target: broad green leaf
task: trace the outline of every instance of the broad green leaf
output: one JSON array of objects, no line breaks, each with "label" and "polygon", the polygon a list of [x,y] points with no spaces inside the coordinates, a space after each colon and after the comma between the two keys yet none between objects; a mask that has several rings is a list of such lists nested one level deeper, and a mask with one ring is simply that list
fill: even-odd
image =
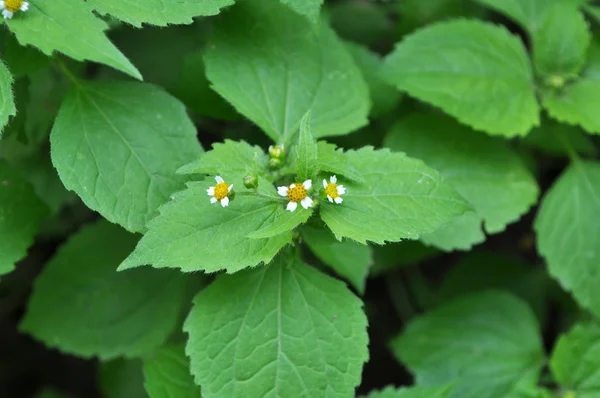
[{"label": "broad green leaf", "polygon": [[276,216],[271,219],[273,220],[248,235],[248,237],[254,239],[261,239],[273,237],[283,233],[289,232],[301,224],[305,223],[313,213],[313,208],[305,209],[299,206],[297,210],[293,212],[287,211],[280,207],[276,212]]},{"label": "broad green leaf", "polygon": [[103,398],[149,398],[144,388],[144,379],[141,360],[137,359],[131,360],[127,360],[121,358],[101,363],[99,371],[99,385]]},{"label": "broad green leaf", "polygon": [[[589,135],[586,135],[582,128],[559,123],[549,119],[545,119],[540,126],[533,129],[522,141],[525,145],[536,148],[546,154],[553,156],[560,156],[564,157],[568,156],[568,150],[571,148],[580,154],[591,156],[598,154],[594,144]],[[566,140],[568,147],[564,144]]]},{"label": "broad green leaf", "polygon": [[382,390],[372,392],[363,398],[447,398],[452,390],[448,386],[439,387],[425,387],[417,386],[408,388],[404,387],[400,388],[395,388],[390,386]]},{"label": "broad green leaf", "polygon": [[144,364],[143,368],[146,390],[151,398],[201,398],[200,388],[194,384],[193,378],[190,372],[190,367],[189,358],[185,357],[184,345],[169,345],[162,348],[152,355],[144,359]]},{"label": "broad green leaf", "polygon": [[38,0],[30,3],[29,11],[18,17],[7,20],[8,26],[22,45],[30,44],[38,48],[48,56],[57,51],[78,60],[89,60],[106,64],[141,80],[142,76],[135,67],[108,39],[104,32],[109,26],[93,14],[92,7],[88,2],[65,0]]},{"label": "broad green leaf", "polygon": [[51,64],[52,59],[39,51],[38,49],[31,46],[24,46],[19,44],[15,36],[5,29],[0,35],[0,45],[2,49],[2,58],[15,78],[26,76],[34,73],[42,68],[47,67]]},{"label": "broad green leaf", "polygon": [[0,237],[0,275],[10,272],[14,269],[14,264],[26,256],[27,250],[32,243],[41,222],[48,213],[47,207],[36,195],[32,186],[4,161],[0,159]]},{"label": "broad green leaf", "polygon": [[328,230],[312,227],[306,227],[301,230],[302,236],[308,247],[315,256],[325,264],[332,268],[337,274],[343,277],[351,283],[359,293],[363,294],[368,273],[373,260],[372,250],[369,246],[360,244],[350,240],[338,241]]},{"label": "broad green leaf", "polygon": [[600,396],[600,374],[598,370],[600,366],[600,326],[596,323],[590,322],[585,324],[579,324],[566,334],[561,336],[554,348],[550,362],[550,368],[555,379],[562,389],[573,391],[573,397],[582,398],[594,398]]},{"label": "broad green leaf", "polygon": [[[239,192],[226,209],[217,204],[211,204],[206,192],[210,185],[214,186],[214,180],[200,183],[189,183],[186,190],[176,193],[171,201],[160,208],[160,215],[148,223],[148,230],[134,251],[120,266],[120,270],[149,264],[156,268],[175,267],[185,272],[202,270],[206,272],[214,272],[222,270],[232,273],[247,267],[255,266],[262,262],[269,263],[282,247],[291,241],[291,232],[286,232],[266,239],[251,239],[246,236],[272,221],[284,211],[284,203],[275,201],[280,199],[272,186],[271,191],[272,200],[264,197],[246,196]],[[235,189],[243,192],[243,186]]]},{"label": "broad green leaf", "polygon": [[401,17],[398,21],[395,21],[398,26],[397,30],[400,35],[404,35],[424,26],[443,20],[450,20],[454,18],[485,18],[482,7],[477,6],[473,0],[430,0],[426,1],[418,0],[403,0],[397,2],[397,8],[400,13]]},{"label": "broad green leaf", "polygon": [[424,28],[405,38],[385,60],[382,72],[386,80],[411,96],[439,107],[447,113],[468,125],[491,134],[509,137],[526,134],[532,127],[539,124],[539,107],[535,96],[533,79],[530,61],[522,42],[503,27],[473,20],[457,20],[437,24]]},{"label": "broad green leaf", "polygon": [[175,327],[185,292],[185,280],[182,274],[165,270],[141,269],[119,273],[115,271],[120,261],[134,248],[138,238],[106,220],[83,228],[64,244],[35,281],[33,294],[28,304],[28,310],[21,324],[21,329],[47,345],[65,352],[84,357],[96,356],[102,359],[108,359],[120,356],[132,357],[145,354],[157,348],[164,342]]},{"label": "broad green leaf", "polygon": [[370,51],[368,48],[351,42],[346,42],[346,48],[353,57],[357,65],[363,74],[363,76],[368,85],[372,103],[370,116],[377,117],[391,111],[399,102],[402,96],[393,86],[384,81],[380,75],[380,70],[382,62],[381,58],[375,53]]},{"label": "broad green leaf", "polygon": [[577,9],[577,4],[567,3],[556,3],[546,11],[539,28],[533,36],[533,56],[536,69],[539,74],[551,78],[568,78],[575,77],[585,64],[587,51],[590,44],[591,34],[587,23],[582,12]]},{"label": "broad green leaf", "polygon": [[452,220],[450,223],[446,224],[439,228],[434,232],[421,237],[421,241],[427,245],[432,246],[444,251],[460,250],[469,251],[473,246],[486,241],[486,236],[482,229],[482,219],[475,211],[469,211]]},{"label": "broad green leaf", "polygon": [[535,34],[541,27],[543,22],[544,17],[549,8],[560,2],[564,2],[564,0],[474,0],[503,14],[517,22],[531,34]]},{"label": "broad green leaf", "polygon": [[600,210],[600,163],[575,161],[557,180],[542,200],[534,225],[537,236],[538,251],[545,257],[550,273],[566,290],[571,292],[580,304],[592,310],[596,315],[600,315],[600,297],[597,293],[600,282],[600,275],[597,271],[600,254],[600,224],[596,221]]},{"label": "broad green leaf", "polygon": [[427,246],[419,241],[402,241],[402,242],[387,244],[383,246],[373,246],[374,263],[370,271],[371,275],[376,276],[390,270],[406,266],[414,265],[427,260],[436,256],[441,253],[437,249]]},{"label": "broad green leaf", "polygon": [[236,109],[263,129],[267,135],[278,142],[287,144],[299,127],[300,121],[307,111],[311,111],[313,137],[319,137],[346,134],[366,124],[369,107],[368,89],[358,69],[342,43],[324,22],[317,28],[308,23],[306,19],[273,0],[252,0],[238,3],[228,14],[219,17],[215,24],[215,31],[205,57],[207,75],[215,90],[231,103]]},{"label": "broad green leaf", "polygon": [[0,59],[0,139],[2,136],[2,130],[7,124],[10,117],[16,115],[16,108],[12,88],[13,78],[10,72],[4,63]]},{"label": "broad green leaf", "polygon": [[207,288],[198,294],[194,301],[194,306],[183,327],[189,335],[186,352],[191,359],[191,368],[197,384],[201,386],[205,398],[280,397],[348,397],[354,395],[354,390],[360,381],[363,363],[368,359],[367,320],[362,309],[362,302],[347,289],[345,285],[294,259],[282,255],[268,266],[241,272],[234,275],[221,275]]},{"label": "broad green leaf", "polygon": [[394,33],[396,28],[396,21],[392,21],[389,15],[389,11],[387,7],[381,7],[379,3],[374,2],[344,1],[342,2],[334,2],[328,3],[327,12],[327,16],[332,27],[341,38],[370,46],[380,45],[381,41],[387,42]]},{"label": "broad green leaf", "polygon": [[286,5],[299,14],[304,15],[312,22],[315,23],[318,21],[319,17],[320,9],[324,1],[325,0],[280,0],[281,3]]},{"label": "broad green leaf", "polygon": [[235,0],[205,0],[201,1],[193,0],[131,0],[127,1],[111,0],[87,0],[100,14],[109,14],[121,20],[137,27],[141,27],[143,23],[160,26],[166,26],[170,24],[191,24],[193,21],[193,17],[202,16],[209,16],[218,14],[222,8],[233,4]]},{"label": "broad green leaf", "polygon": [[189,119],[182,104],[156,86],[141,83],[125,82],[79,83],[64,100],[51,134],[52,160],[66,188],[75,191],[88,207],[99,212],[108,220],[119,224],[133,232],[144,232],[146,223],[157,214],[157,208],[166,201],[174,191],[183,188],[186,178],[175,174],[177,168],[197,158],[202,150],[196,138],[196,129]]},{"label": "broad green leaf", "polygon": [[342,149],[336,149],[336,146],[320,140],[317,144],[318,148],[318,154],[319,164],[322,171],[328,172],[349,178],[350,179],[357,182],[364,182],[364,179],[361,173],[348,163],[346,156]]},{"label": "broad green leaf", "polygon": [[311,132],[311,121],[310,112],[305,115],[301,121],[299,130],[298,143],[296,150],[296,163],[298,171],[298,175],[299,181],[304,181],[308,179],[313,179],[319,171],[318,149],[317,144],[314,139]]},{"label": "broad green leaf", "polygon": [[535,316],[525,303],[511,295],[503,292],[489,291],[456,299],[414,320],[401,335],[392,342],[392,348],[395,354],[415,375],[417,385],[430,386],[454,383],[450,398],[506,398],[524,386],[535,387],[544,359],[543,347]]},{"label": "broad green leaf", "polygon": [[419,160],[413,159],[399,153],[393,153],[388,150],[375,150],[370,146],[357,151],[349,151],[345,153],[349,165],[361,171],[366,181],[360,184],[339,179],[337,180],[348,189],[342,204],[335,204],[323,201],[321,207],[321,217],[339,240],[344,236],[362,243],[369,241],[382,244],[386,241],[399,241],[403,239],[418,239],[420,235],[430,233],[469,209],[469,205],[448,183],[444,182],[439,174]]},{"label": "broad green leaf", "polygon": [[481,232],[481,221],[489,234],[503,231],[508,224],[519,219],[537,200],[539,189],[535,180],[519,156],[500,139],[481,134],[457,123],[448,117],[429,114],[413,114],[395,125],[385,140],[385,145],[394,150],[406,152],[409,156],[423,160],[427,164],[439,171],[445,182],[449,184],[473,206],[476,217],[471,213],[442,228],[432,240],[424,236],[424,240],[446,250],[456,248],[469,249],[471,245],[481,242],[484,238]]}]

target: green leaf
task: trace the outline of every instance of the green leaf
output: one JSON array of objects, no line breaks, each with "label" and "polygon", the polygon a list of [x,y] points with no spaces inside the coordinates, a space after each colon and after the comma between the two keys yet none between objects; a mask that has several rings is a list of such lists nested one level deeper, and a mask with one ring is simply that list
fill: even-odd
[{"label": "green leaf", "polygon": [[[202,270],[206,272],[225,270],[230,273],[262,263],[268,264],[282,247],[291,241],[291,232],[285,232],[266,239],[251,239],[246,236],[272,221],[284,211],[284,205],[280,202],[275,189],[271,187],[272,200],[264,197],[237,195],[225,209],[218,204],[211,204],[206,191],[214,182],[208,181],[200,183],[189,183],[186,190],[176,193],[171,201],[160,208],[160,215],[148,223],[148,230],[134,251],[120,266],[121,270],[149,264],[156,268],[175,267],[185,272]],[[243,187],[235,190],[243,191]]]},{"label": "green leaf", "polygon": [[0,237],[0,276],[14,270],[14,264],[26,256],[27,250],[32,243],[41,222],[48,215],[48,210],[44,203],[35,195],[33,187],[4,161],[0,159]]},{"label": "green leaf", "polygon": [[108,39],[103,32],[109,27],[105,22],[93,15],[91,6],[88,2],[65,0],[38,0],[30,3],[29,10],[18,18],[8,19],[6,23],[22,45],[30,44],[38,48],[47,55],[52,55],[53,51],[58,51],[77,60],[89,60],[106,64],[141,80],[142,76],[135,67]]},{"label": "green leaf", "polygon": [[311,122],[310,111],[303,118],[300,123],[298,143],[296,150],[296,163],[298,170],[298,175],[299,181],[312,180],[319,173],[318,147],[311,133]]},{"label": "green leaf", "polygon": [[178,167],[197,158],[202,150],[196,138],[196,129],[188,117],[181,103],[157,87],[149,84],[126,82],[98,82],[81,84],[75,87],[64,101],[51,134],[52,160],[65,186],[79,195],[87,206],[99,212],[110,221],[118,223],[132,232],[144,232],[146,223],[157,214],[157,208],[166,201],[173,192],[184,187],[185,178],[174,174]]},{"label": "green leaf", "polygon": [[504,140],[479,133],[459,124],[448,117],[429,114],[413,114],[395,125],[385,140],[385,145],[391,149],[406,152],[409,156],[421,159],[427,164],[439,171],[444,180],[472,205],[476,214],[467,213],[452,223],[441,227],[434,237],[424,237],[425,241],[446,250],[456,248],[469,249],[472,245],[485,240],[481,230],[481,221],[489,234],[503,231],[508,224],[517,220],[537,201],[539,190],[536,181],[518,155],[508,147]]},{"label": "green leaf", "polygon": [[539,29],[533,34],[533,57],[537,72],[543,76],[568,78],[576,76],[580,72],[586,61],[586,56],[591,39],[591,32],[582,12],[578,10],[576,4],[558,3],[547,9]]},{"label": "green leaf", "polygon": [[509,137],[526,134],[532,127],[539,124],[539,107],[535,96],[532,72],[529,59],[522,42],[503,27],[472,20],[457,20],[435,24],[422,29],[404,39],[385,60],[382,72],[387,81],[416,98],[442,108],[447,113],[468,125],[491,134]]},{"label": "green leaf", "polygon": [[99,385],[103,398],[149,398],[144,388],[144,378],[142,370],[142,363],[139,359],[131,360],[127,360],[120,358],[118,359],[100,363]]},{"label": "green leaf", "polygon": [[324,0],[280,0],[281,3],[286,5],[296,12],[301,15],[305,15],[312,23],[318,22],[320,10]]},{"label": "green leaf", "polygon": [[446,386],[440,387],[424,387],[418,386],[407,388],[396,388],[389,386],[382,390],[372,392],[364,398],[446,398],[450,395],[451,388]]},{"label": "green leaf", "polygon": [[600,22],[600,7],[591,5],[586,5],[585,7],[584,5],[584,10],[594,19],[598,22]]},{"label": "green leaf", "polygon": [[129,1],[109,0],[89,0],[89,2],[100,14],[109,14],[121,20],[137,27],[141,27],[143,23],[160,26],[166,26],[170,24],[191,24],[193,21],[193,17],[202,16],[209,16],[218,14],[222,8],[234,4],[234,0],[177,1],[153,0],[133,0]]},{"label": "green leaf", "polygon": [[501,292],[490,291],[462,297],[447,303],[411,322],[403,334],[392,342],[392,348],[395,354],[415,375],[417,384],[425,386],[456,383],[449,397],[472,398],[505,398],[522,386],[535,386],[544,360],[543,346],[535,317],[525,303],[511,295]]},{"label": "green leaf", "polygon": [[368,359],[367,320],[362,310],[362,302],[347,289],[345,285],[296,260],[283,255],[267,266],[230,275],[221,275],[207,288],[198,294],[194,301],[194,306],[183,327],[189,335],[186,352],[191,359],[191,369],[197,383],[202,387],[203,395],[210,398],[275,397],[348,397],[354,395],[354,390],[360,381],[363,363]]},{"label": "green leaf", "polygon": [[428,167],[419,160],[408,158],[404,154],[392,153],[388,150],[374,150],[370,146],[357,151],[349,151],[345,153],[349,165],[361,171],[366,180],[361,185],[350,181],[340,181],[347,189],[347,193],[343,195],[344,203],[334,204],[323,201],[321,207],[321,217],[339,240],[344,236],[362,243],[369,241],[382,244],[386,241],[399,241],[403,239],[417,239],[422,234],[430,233],[470,208],[464,200],[449,184],[445,183],[436,171]]},{"label": "green leaf", "polygon": [[354,60],[361,71],[368,86],[372,102],[372,106],[370,116],[375,117],[385,114],[393,109],[399,103],[402,96],[394,87],[383,80],[379,73],[382,64],[382,60],[376,53],[372,52],[366,47],[350,42],[345,43],[348,52],[353,56]]},{"label": "green leaf", "polygon": [[258,159],[259,170],[263,170],[267,168],[268,162],[268,158],[260,147],[256,146],[252,146],[244,141],[237,142],[226,139],[224,143],[214,143],[212,150],[205,153],[197,160],[182,167],[177,171],[180,174],[201,174],[220,175],[227,172],[235,174],[243,174],[247,172],[255,162],[255,155]]},{"label": "green leaf", "polygon": [[372,261],[372,249],[368,246],[349,240],[339,241],[327,230],[308,226],[301,230],[302,237],[310,250],[317,258],[330,267],[338,274],[350,282],[356,289],[359,293],[364,294],[366,280]]},{"label": "green leaf", "polygon": [[437,256],[440,252],[436,249],[425,245],[419,241],[402,241],[402,242],[387,244],[383,246],[376,246],[372,247],[374,256],[374,263],[370,271],[371,275],[376,276],[390,270],[404,266],[414,265],[421,262]]},{"label": "green leaf", "polygon": [[47,265],[35,282],[33,294],[28,304],[28,310],[21,324],[21,329],[53,348],[83,357],[97,356],[103,360],[121,356],[131,357],[145,354],[159,347],[167,338],[176,326],[185,291],[185,280],[182,274],[163,270],[143,269],[120,273],[116,272],[117,265],[134,248],[137,237],[105,221],[82,228],[80,232],[72,236]]},{"label": "green leaf", "polygon": [[205,58],[207,75],[215,90],[231,103],[236,109],[263,129],[273,140],[287,144],[298,128],[302,117],[310,110],[312,119],[312,133],[315,138],[326,136],[346,134],[366,124],[369,107],[368,89],[358,69],[342,43],[324,21],[317,30],[303,18],[272,0],[254,0],[239,3],[229,12],[217,20],[213,37]]},{"label": "green leaf", "polygon": [[585,324],[578,324],[568,333],[561,336],[553,351],[550,362],[550,368],[555,379],[562,389],[573,391],[572,397],[583,398],[594,398],[600,394],[600,374],[598,370],[600,366],[600,326],[596,323],[590,322]]},{"label": "green leaf", "polygon": [[342,149],[336,149],[336,145],[322,141],[317,142],[318,150],[318,154],[319,164],[322,171],[330,172],[350,179],[357,182],[364,182],[365,180],[360,172],[354,168],[350,163],[349,165],[347,159]]},{"label": "green leaf", "polygon": [[249,234],[248,237],[254,239],[261,239],[273,237],[292,230],[301,224],[305,223],[310,218],[313,213],[313,208],[305,209],[300,207],[294,212],[287,211],[280,207],[276,212],[276,216],[272,218],[272,221],[259,228],[259,229]]},{"label": "green leaf", "polygon": [[2,131],[8,123],[10,117],[16,115],[16,108],[12,88],[13,78],[10,72],[4,63],[0,59],[0,139],[2,136]]},{"label": "green leaf", "polygon": [[146,389],[150,398],[200,398],[201,396],[199,387],[195,385],[190,370],[189,358],[185,356],[184,345],[169,345],[162,348],[152,355],[144,360],[144,365],[143,369]]},{"label": "green leaf", "polygon": [[534,225],[537,236],[538,251],[546,259],[550,274],[559,281],[566,290],[571,292],[580,304],[592,310],[596,315],[600,315],[600,297],[597,293],[600,277],[597,271],[600,254],[600,225],[597,221],[597,216],[600,212],[600,163],[575,161],[558,179],[543,199]]},{"label": "green leaf", "polygon": [[51,64],[52,59],[42,53],[36,48],[29,46],[20,45],[14,35],[7,30],[0,33],[0,45],[2,48],[2,58],[5,62],[15,78],[26,76],[34,73],[42,68],[47,67]]},{"label": "green leaf", "polygon": [[[580,154],[590,156],[596,155],[597,151],[592,140],[581,128],[567,125],[548,119],[544,119],[539,127],[534,128],[522,141],[525,145],[536,148],[545,154],[553,156],[568,157],[568,148],[571,148]],[[566,140],[568,146],[564,145]]]},{"label": "green leaf", "polygon": [[475,0],[483,5],[491,8],[503,14],[517,22],[531,34],[535,34],[541,28],[546,11],[557,3],[564,2],[564,0]]}]

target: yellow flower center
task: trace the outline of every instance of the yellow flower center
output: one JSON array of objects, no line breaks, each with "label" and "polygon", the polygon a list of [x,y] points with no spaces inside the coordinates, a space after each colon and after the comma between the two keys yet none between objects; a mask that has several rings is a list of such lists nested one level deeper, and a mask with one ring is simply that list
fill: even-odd
[{"label": "yellow flower center", "polygon": [[5,3],[5,7],[8,11],[15,12],[19,10],[23,2],[23,0],[5,0],[4,5]]},{"label": "yellow flower center", "polygon": [[214,191],[214,197],[219,201],[228,196],[228,189],[229,185],[225,182],[221,182],[216,185]]},{"label": "yellow flower center", "polygon": [[333,199],[337,198],[339,195],[337,189],[337,184],[333,183],[329,183],[325,189],[326,194],[332,198]]},{"label": "yellow flower center", "polygon": [[287,196],[290,201],[295,202],[299,202],[303,200],[307,196],[307,192],[303,185],[300,183],[296,183],[293,187],[289,187]]}]

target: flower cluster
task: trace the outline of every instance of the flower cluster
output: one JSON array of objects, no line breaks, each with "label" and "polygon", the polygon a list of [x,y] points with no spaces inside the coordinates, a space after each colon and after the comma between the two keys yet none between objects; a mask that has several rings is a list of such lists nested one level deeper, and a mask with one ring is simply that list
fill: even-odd
[{"label": "flower cluster", "polygon": [[2,10],[2,14],[5,19],[11,19],[15,12],[19,11],[26,12],[29,8],[29,3],[25,1],[21,0],[5,0],[0,2],[0,10]]}]

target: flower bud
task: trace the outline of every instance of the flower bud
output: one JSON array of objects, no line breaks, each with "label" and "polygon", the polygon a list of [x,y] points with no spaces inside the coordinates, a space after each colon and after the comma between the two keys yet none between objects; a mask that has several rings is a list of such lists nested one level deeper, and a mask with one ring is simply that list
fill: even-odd
[{"label": "flower bud", "polygon": [[269,146],[269,154],[272,160],[273,159],[278,159],[282,161],[284,160],[285,156],[285,151],[284,146],[282,143],[281,145],[277,145],[273,146],[273,145]]},{"label": "flower bud", "polygon": [[269,168],[273,169],[274,170],[279,169],[284,165],[283,161],[277,158],[271,158],[269,162]]},{"label": "flower bud", "polygon": [[253,189],[258,187],[258,180],[257,176],[253,175],[248,175],[244,177],[243,182],[244,186],[249,189]]}]

